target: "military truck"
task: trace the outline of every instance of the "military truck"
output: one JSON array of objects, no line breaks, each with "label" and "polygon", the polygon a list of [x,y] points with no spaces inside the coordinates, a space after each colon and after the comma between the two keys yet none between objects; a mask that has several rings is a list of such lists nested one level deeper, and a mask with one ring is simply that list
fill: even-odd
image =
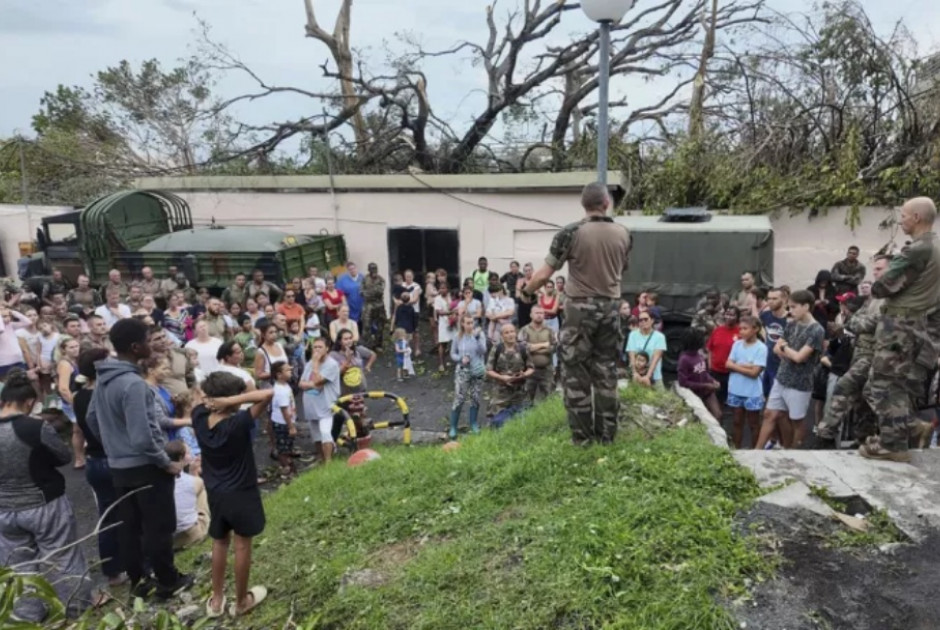
[{"label": "military truck", "polygon": [[617,217],[615,221],[629,228],[634,236],[629,271],[623,275],[622,292],[632,305],[641,292],[654,292],[658,294],[668,346],[664,369],[674,371],[682,336],[695,314],[698,301],[711,289],[730,295],[739,290],[741,274],[745,271],[753,272],[758,286],[773,286],[774,236],[769,217],[761,215],[723,215],[710,212],[705,208],[671,208],[661,215],[641,215]]},{"label": "military truck", "polygon": [[57,267],[73,285],[80,273],[88,275],[93,285],[105,284],[110,269],[118,269],[126,278],[137,278],[145,265],[151,267],[158,276],[164,274],[169,266],[175,266],[186,275],[193,286],[203,286],[219,291],[231,284],[236,274],[261,269],[269,281],[282,284],[294,277],[304,277],[309,266],[339,272],[345,263],[347,254],[343,235],[293,235],[271,229],[219,226],[195,227],[187,201],[172,193],[155,190],[128,190],[101,197],[84,208],[44,218],[36,236],[40,252],[32,257],[27,266],[27,277],[42,276]]}]

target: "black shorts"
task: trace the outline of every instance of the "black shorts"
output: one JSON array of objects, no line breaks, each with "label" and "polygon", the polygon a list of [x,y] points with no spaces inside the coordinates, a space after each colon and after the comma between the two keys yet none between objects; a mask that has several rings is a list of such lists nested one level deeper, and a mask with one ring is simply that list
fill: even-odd
[{"label": "black shorts", "polygon": [[294,449],[294,438],[290,436],[289,429],[287,425],[272,422],[273,429],[275,440],[275,450],[278,455],[287,455],[292,453]]},{"label": "black shorts", "polygon": [[210,510],[210,521],[208,531],[209,536],[214,539],[224,539],[230,531],[241,537],[248,538],[254,537],[262,533],[266,524],[264,509],[259,489],[253,488],[247,490],[208,492],[208,499]]}]

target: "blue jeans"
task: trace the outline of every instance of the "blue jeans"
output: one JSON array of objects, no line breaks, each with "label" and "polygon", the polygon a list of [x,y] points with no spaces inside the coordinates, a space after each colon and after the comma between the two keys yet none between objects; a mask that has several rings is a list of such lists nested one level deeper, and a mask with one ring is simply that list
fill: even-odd
[{"label": "blue jeans", "polygon": [[[91,487],[96,499],[99,517],[117,500],[118,496],[113,484],[111,472],[106,458],[88,457],[86,461],[86,479]],[[120,557],[118,527],[114,527],[98,534],[98,540],[99,556],[102,562],[102,571],[107,578],[115,578],[123,572],[123,567]],[[119,521],[116,508],[109,513],[101,527],[106,527]]]}]

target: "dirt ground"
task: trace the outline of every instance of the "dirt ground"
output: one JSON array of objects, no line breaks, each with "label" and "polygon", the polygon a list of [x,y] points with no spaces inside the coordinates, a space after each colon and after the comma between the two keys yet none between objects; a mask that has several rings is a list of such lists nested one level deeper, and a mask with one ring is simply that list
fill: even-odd
[{"label": "dirt ground", "polygon": [[761,503],[743,519],[742,531],[758,534],[773,544],[782,560],[776,579],[754,587],[752,601],[731,606],[744,627],[765,630],[934,630],[940,626],[940,599],[936,592],[936,585],[940,580],[940,533],[918,544],[898,544],[884,550],[872,547],[845,549],[833,547],[832,537],[842,526],[807,511],[795,511]]}]

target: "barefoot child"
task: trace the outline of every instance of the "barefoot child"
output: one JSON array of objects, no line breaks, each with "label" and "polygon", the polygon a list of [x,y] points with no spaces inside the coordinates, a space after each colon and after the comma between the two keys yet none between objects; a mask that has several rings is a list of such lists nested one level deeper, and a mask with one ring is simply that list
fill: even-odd
[{"label": "barefoot child", "polygon": [[760,328],[759,320],[749,315],[744,315],[739,322],[739,339],[734,342],[726,366],[730,374],[726,407],[734,409],[733,439],[735,448],[741,449],[743,445],[745,418],[750,432],[749,448],[753,448],[757,441],[760,421],[759,415],[764,406],[763,390],[761,376],[767,362],[767,346],[758,336]]},{"label": "barefoot child", "polygon": [[[265,524],[264,510],[257,484],[257,472],[253,453],[251,435],[256,419],[269,408],[274,390],[261,390],[245,393],[245,381],[236,376],[225,372],[214,372],[202,384],[207,400],[192,411],[193,426],[203,454],[203,471],[210,511],[209,536],[213,539],[212,560],[212,593],[206,604],[206,616],[219,619],[226,611],[226,600],[224,592],[228,553],[233,532],[235,540],[235,584],[236,600],[227,610],[231,616],[243,615],[261,603],[268,593],[264,586],[248,588],[253,538],[263,532]],[[250,409],[238,410],[242,404],[251,404]]]},{"label": "barefoot child", "polygon": [[271,407],[271,417],[275,441],[275,448],[282,478],[286,478],[296,473],[296,469],[292,454],[294,450],[294,438],[297,432],[295,423],[296,417],[294,395],[289,383],[293,370],[288,362],[278,361],[271,366],[271,373],[274,380],[273,397]]}]

